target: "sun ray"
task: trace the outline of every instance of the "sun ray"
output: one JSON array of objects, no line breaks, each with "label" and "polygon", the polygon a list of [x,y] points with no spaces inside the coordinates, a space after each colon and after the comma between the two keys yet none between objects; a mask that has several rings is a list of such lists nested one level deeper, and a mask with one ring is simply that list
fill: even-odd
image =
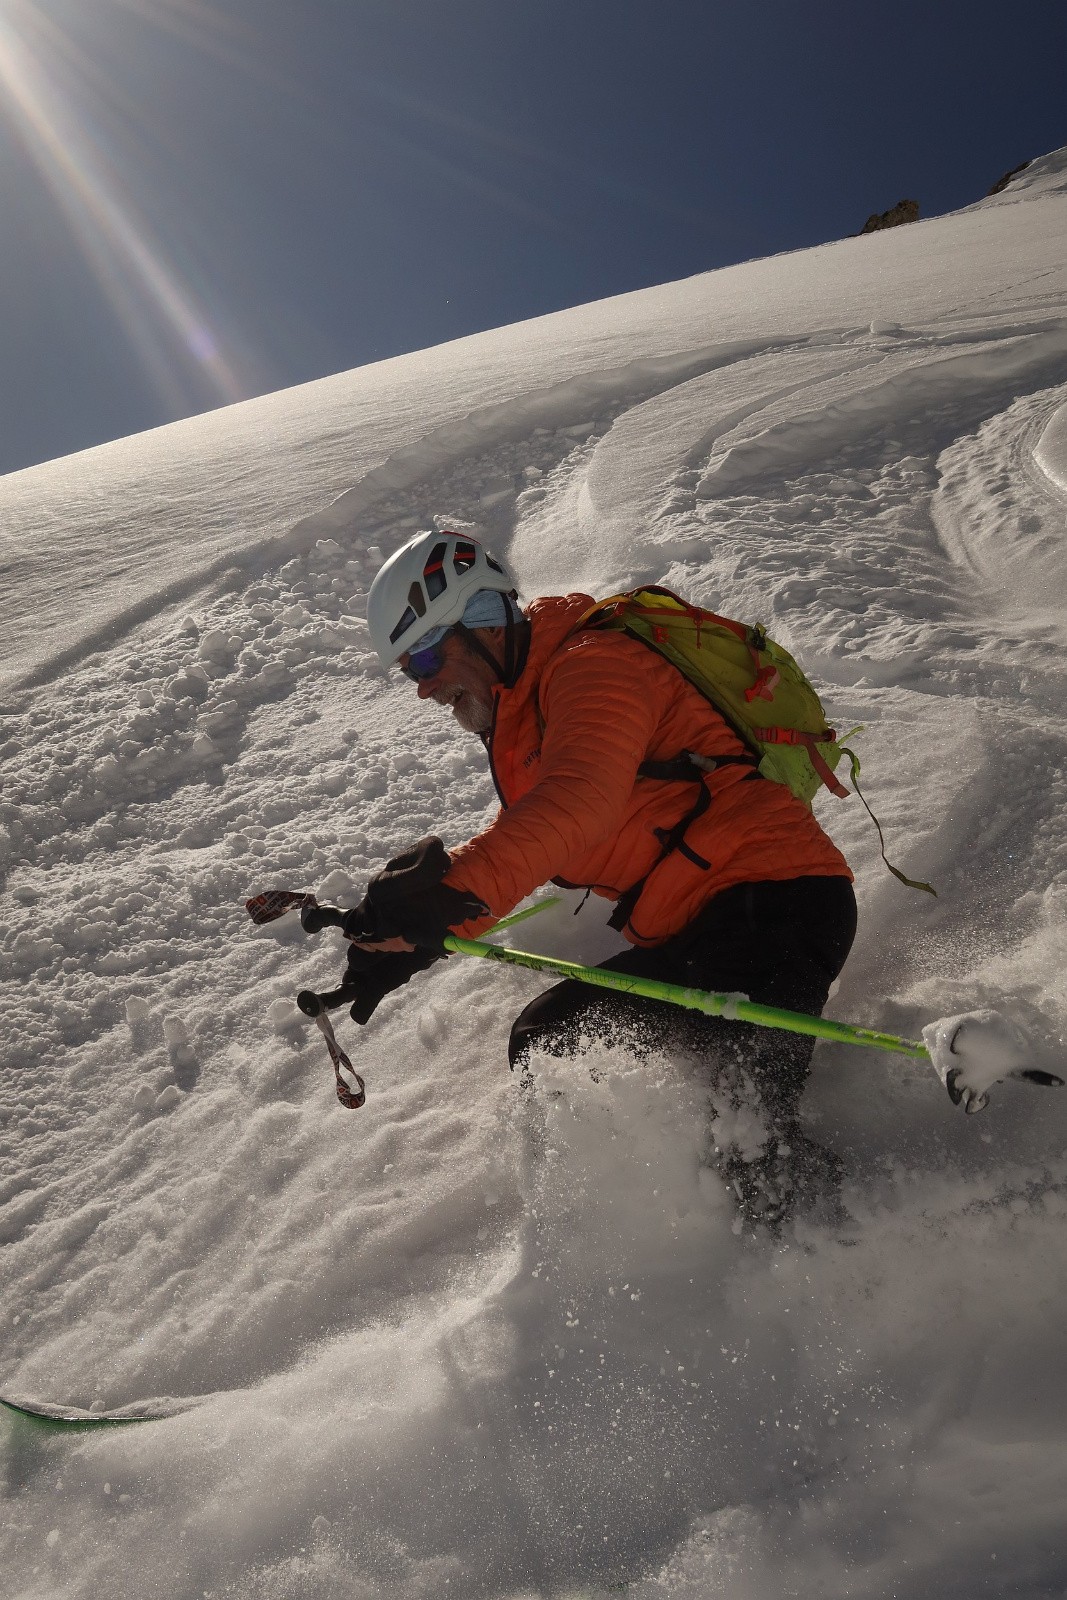
[{"label": "sun ray", "polygon": [[[204,306],[172,263],[118,176],[90,118],[81,107],[93,96],[100,116],[122,115],[123,104],[115,86],[31,0],[4,0],[0,7],[0,104],[47,189],[62,212],[86,262],[168,412],[178,416],[206,405],[230,403],[262,387],[262,373],[242,372]],[[200,22],[205,8],[188,0],[179,11]],[[152,11],[176,11],[155,1]]]}]

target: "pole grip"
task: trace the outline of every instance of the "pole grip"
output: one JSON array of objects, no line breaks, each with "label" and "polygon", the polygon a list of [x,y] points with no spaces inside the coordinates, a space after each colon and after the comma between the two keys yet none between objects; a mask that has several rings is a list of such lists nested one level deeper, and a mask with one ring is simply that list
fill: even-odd
[{"label": "pole grip", "polygon": [[307,1016],[316,1017],[326,1011],[334,1009],[355,999],[358,993],[357,985],[344,983],[335,990],[323,993],[319,993],[309,990],[300,991],[296,997],[297,1006]]},{"label": "pole grip", "polygon": [[306,934],[317,934],[327,927],[343,927],[344,913],[333,907],[314,904],[304,906],[300,913],[301,926]]}]

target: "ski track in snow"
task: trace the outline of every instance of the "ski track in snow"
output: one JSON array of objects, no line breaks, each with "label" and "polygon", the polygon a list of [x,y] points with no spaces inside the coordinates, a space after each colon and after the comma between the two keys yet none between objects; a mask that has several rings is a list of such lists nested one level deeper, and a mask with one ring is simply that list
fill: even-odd
[{"label": "ski track in snow", "polygon": [[[1062,1061],[1067,960],[1063,597],[1067,590],[1067,329],[1062,298],[1041,275],[1008,309],[726,343],[608,368],[444,423],[375,467],[329,508],[189,569],[37,661],[8,693],[0,823],[5,991],[0,1096],[5,1392],[106,1408],[156,1401],[192,1408],[150,1428],[57,1443],[13,1425],[5,1437],[4,1567],[19,1595],[295,1596],[600,1594],[613,1584],[634,1595],[1045,1595],[1063,1584],[1064,1404],[1060,1370],[1067,1151],[1061,1102],[1007,1086],[977,1123],[953,1110],[927,1068],[821,1046],[804,1111],[813,1130],[848,1158],[851,1228],[841,1238],[802,1220],[777,1244],[737,1234],[723,1187],[703,1163],[703,1095],[686,1063],[593,1046],[579,1071],[545,1058],[526,1092],[504,1070],[507,1027],[537,980],[457,958],[385,1004],[367,1030],[341,1029],[369,1088],[364,1112],[338,1111],[322,1042],[291,1004],[298,988],[332,983],[342,953],[287,921],[253,932],[242,900],[277,883],[348,903],[395,848],[432,830],[454,843],[484,825],[496,808],[481,749],[379,671],[363,623],[366,589],[379,561],[430,519],[475,527],[516,566],[528,594],[662,581],[704,604],[763,620],[812,672],[840,728],[864,724],[859,749],[891,858],[941,891],[929,906],[884,875],[860,804],[819,803],[859,876],[861,936],[830,1011],[913,1035],[928,1017],[1009,996],[1042,1061]],[[514,942],[598,960],[614,940],[573,897]]]}]

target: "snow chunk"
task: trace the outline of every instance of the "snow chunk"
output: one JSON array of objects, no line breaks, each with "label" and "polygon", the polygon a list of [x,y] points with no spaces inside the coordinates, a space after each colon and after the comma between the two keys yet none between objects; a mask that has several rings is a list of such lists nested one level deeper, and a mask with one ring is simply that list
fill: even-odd
[{"label": "snow chunk", "polygon": [[229,634],[222,629],[214,629],[204,634],[200,641],[199,653],[202,658],[215,659],[225,656],[230,653],[231,645]]},{"label": "snow chunk", "polygon": [[231,699],[223,702],[213,711],[202,716],[200,720],[202,729],[211,737],[232,727],[239,719],[241,714],[240,707],[237,701]]},{"label": "snow chunk", "polygon": [[285,999],[276,999],[267,1009],[267,1021],[277,1034],[283,1034],[302,1025],[303,1017],[292,1000]]},{"label": "snow chunk", "polygon": [[130,996],[125,1003],[125,1011],[126,1021],[131,1027],[144,1021],[150,1015],[150,1006],[143,998]]},{"label": "snow chunk", "polygon": [[190,695],[204,694],[210,683],[209,675],[200,665],[189,664],[165,684],[165,692],[168,698],[177,701]]},{"label": "snow chunk", "polygon": [[209,762],[221,759],[221,753],[209,735],[202,732],[195,737],[189,750],[189,756],[191,760],[197,763]]},{"label": "snow chunk", "polygon": [[188,1034],[185,1024],[177,1016],[166,1016],[163,1021],[163,1036],[167,1046],[175,1046],[188,1042]]},{"label": "snow chunk", "polygon": [[443,1033],[442,1018],[441,1014],[433,1005],[428,1005],[420,1013],[417,1020],[416,1029],[420,1043],[429,1048],[433,1047],[440,1039]]},{"label": "snow chunk", "polygon": [[355,893],[355,884],[350,875],[340,868],[335,868],[321,881],[316,890],[316,896],[322,903],[331,904],[352,898]]},{"label": "snow chunk", "polygon": [[740,1004],[747,1004],[750,1000],[749,994],[739,992],[731,992],[725,995],[725,1002],[722,1009],[721,1015],[728,1020],[739,1020],[738,1008]]},{"label": "snow chunk", "polygon": [[249,679],[249,688],[259,691],[271,692],[289,684],[293,676],[290,668],[280,661],[268,661],[259,672]]},{"label": "snow chunk", "polygon": [[314,629],[312,636],[312,641],[319,649],[338,652],[344,650],[348,642],[341,628],[333,625],[325,625]]}]

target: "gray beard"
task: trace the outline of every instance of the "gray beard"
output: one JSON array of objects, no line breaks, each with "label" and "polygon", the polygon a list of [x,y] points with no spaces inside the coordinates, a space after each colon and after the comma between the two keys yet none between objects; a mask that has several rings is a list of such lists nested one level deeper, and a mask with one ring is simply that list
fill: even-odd
[{"label": "gray beard", "polygon": [[476,734],[488,732],[492,722],[492,706],[465,690],[453,707],[453,715],[464,730]]}]

